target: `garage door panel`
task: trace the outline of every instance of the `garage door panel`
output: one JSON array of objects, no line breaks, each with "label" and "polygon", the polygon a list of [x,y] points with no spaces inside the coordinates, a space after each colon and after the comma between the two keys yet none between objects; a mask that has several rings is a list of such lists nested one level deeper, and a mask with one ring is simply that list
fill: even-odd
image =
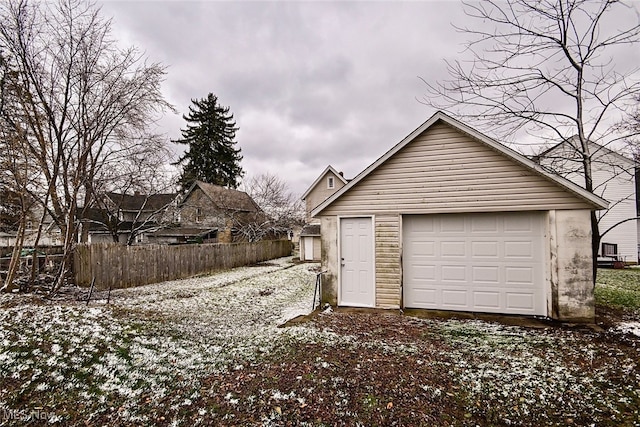
[{"label": "garage door panel", "polygon": [[475,217],[471,219],[471,231],[474,233],[496,233],[498,230],[498,223],[496,217],[485,216],[483,217]]},{"label": "garage door panel", "polygon": [[442,293],[442,302],[443,308],[457,309],[466,308],[468,305],[468,293],[466,289],[445,289]]},{"label": "garage door panel", "polygon": [[416,255],[418,257],[433,257],[436,253],[435,242],[431,241],[427,241],[415,240],[413,244],[414,244]]},{"label": "garage door panel", "polygon": [[538,254],[536,252],[536,248],[534,248],[534,242],[530,241],[504,241],[504,254],[505,258],[524,258],[532,260],[535,259]]},{"label": "garage door panel", "polygon": [[520,233],[518,232],[530,233],[534,232],[536,228],[534,222],[533,218],[523,215],[516,216],[510,215],[512,216],[504,216],[504,232],[507,233]]},{"label": "garage door panel", "polygon": [[436,226],[433,228],[438,228],[437,225],[439,223],[439,228],[440,232],[447,233],[451,233],[458,234],[465,233],[465,218],[458,218],[454,216],[449,216],[447,217],[441,217],[438,222],[434,222]]},{"label": "garage door panel", "polygon": [[421,216],[411,215],[403,217],[403,273],[404,305],[408,307],[541,315],[546,315],[544,259],[544,213],[522,213],[474,214],[428,215]]},{"label": "garage door panel", "polygon": [[440,277],[443,282],[463,283],[467,281],[466,269],[466,265],[443,265],[441,268],[441,275]]},{"label": "garage door panel", "polygon": [[436,280],[436,266],[419,264],[417,265],[413,265],[411,269],[411,279],[415,281],[416,283],[425,282],[431,281],[432,282]]},{"label": "garage door panel", "polygon": [[496,292],[483,292],[475,291],[473,294],[474,302],[474,306],[482,309],[499,310],[500,308],[500,293]]},{"label": "garage door panel", "polygon": [[412,292],[412,299],[422,306],[426,308],[436,308],[438,304],[436,299],[438,295],[434,289],[413,289]]},{"label": "garage door panel", "polygon": [[500,270],[501,270],[499,266],[471,266],[472,275],[471,279],[474,285],[486,285],[499,286],[500,280]]},{"label": "garage door panel", "polygon": [[429,235],[435,231],[435,223],[433,217],[422,217],[420,221],[415,221],[410,223],[406,225],[411,232],[418,233],[417,235]]},{"label": "garage door panel", "polygon": [[524,312],[530,312],[530,314],[535,314],[535,298],[534,294],[530,293],[526,293],[506,292],[506,304],[509,309]]},{"label": "garage door panel", "polygon": [[444,259],[448,257],[459,258],[464,258],[466,255],[466,242],[454,241],[445,241],[440,243],[440,249],[439,253],[440,257]]},{"label": "garage door panel", "polygon": [[475,258],[481,257],[492,258],[498,258],[499,254],[499,244],[494,241],[480,241],[476,240],[471,242],[471,256]]},{"label": "garage door panel", "polygon": [[514,285],[523,285],[533,287],[535,280],[535,276],[534,267],[516,267],[507,266],[505,269],[506,276],[505,277],[505,282],[507,286]]}]

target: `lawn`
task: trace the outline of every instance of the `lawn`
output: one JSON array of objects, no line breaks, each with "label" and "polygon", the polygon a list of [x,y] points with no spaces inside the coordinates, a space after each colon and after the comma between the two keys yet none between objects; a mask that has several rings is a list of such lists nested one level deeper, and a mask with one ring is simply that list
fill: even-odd
[{"label": "lawn", "polygon": [[[292,264],[288,258],[264,265],[240,268],[210,276],[113,292],[109,305],[104,299],[89,303],[65,300],[48,301],[33,295],[0,295],[0,376],[0,425],[260,425],[481,425],[557,425],[640,426],[640,339],[629,326],[640,320],[633,308],[625,309],[623,326],[611,319],[607,330],[540,323],[537,328],[514,326],[477,320],[417,318],[390,311],[328,310],[294,326],[278,327],[286,320],[310,311],[317,264]],[[607,286],[634,291],[634,283],[622,278],[617,286],[604,272],[600,277]],[[609,302],[597,288],[599,308]]]},{"label": "lawn", "polygon": [[598,285],[595,290],[596,303],[604,307],[623,310],[640,315],[640,268],[628,268],[623,270],[609,269],[599,269],[597,279]]}]

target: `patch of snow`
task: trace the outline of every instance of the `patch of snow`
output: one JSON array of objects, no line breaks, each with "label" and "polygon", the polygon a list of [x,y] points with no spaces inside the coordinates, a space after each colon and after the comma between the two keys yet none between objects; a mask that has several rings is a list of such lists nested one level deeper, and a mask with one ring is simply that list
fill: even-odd
[{"label": "patch of snow", "polygon": [[620,323],[616,326],[615,330],[621,332],[619,333],[627,334],[636,335],[634,336],[640,337],[640,322],[622,322],[624,323]]}]

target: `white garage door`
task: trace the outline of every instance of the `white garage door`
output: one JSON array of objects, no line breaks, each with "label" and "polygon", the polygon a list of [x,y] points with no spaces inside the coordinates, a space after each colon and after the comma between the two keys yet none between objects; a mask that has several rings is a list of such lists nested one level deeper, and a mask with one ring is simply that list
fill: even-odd
[{"label": "white garage door", "polygon": [[463,311],[487,312],[538,315],[546,315],[544,256],[544,214],[528,212],[526,213],[488,214],[409,215],[403,217],[403,287],[405,307]]}]

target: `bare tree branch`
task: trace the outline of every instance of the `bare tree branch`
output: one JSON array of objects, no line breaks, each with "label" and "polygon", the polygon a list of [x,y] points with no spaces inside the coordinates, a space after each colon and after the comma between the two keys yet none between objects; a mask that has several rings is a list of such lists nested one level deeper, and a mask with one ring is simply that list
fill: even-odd
[{"label": "bare tree branch", "polygon": [[0,49],[5,55],[10,68],[15,71],[16,95],[15,123],[24,126],[28,135],[25,146],[33,162],[39,169],[42,193],[49,195],[45,207],[63,233],[64,258],[54,289],[62,285],[69,270],[78,227],[78,206],[91,206],[96,178],[110,166],[118,154],[144,145],[143,141],[155,139],[147,131],[159,114],[172,107],[163,99],[160,89],[165,69],[157,63],[148,63],[135,48],[121,49],[111,37],[111,23],[101,17],[98,7],[80,0],[60,0],[56,2],[30,2],[23,0],[3,3],[0,7]]}]

